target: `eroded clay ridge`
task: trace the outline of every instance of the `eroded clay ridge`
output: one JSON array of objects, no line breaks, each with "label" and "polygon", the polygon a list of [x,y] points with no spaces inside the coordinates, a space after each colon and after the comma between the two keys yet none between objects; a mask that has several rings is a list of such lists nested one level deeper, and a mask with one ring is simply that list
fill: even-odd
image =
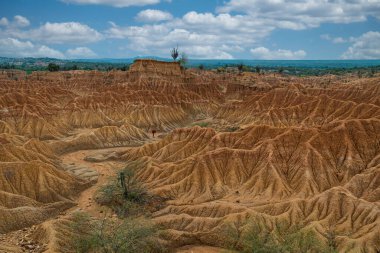
[{"label": "eroded clay ridge", "polygon": [[[142,181],[150,192],[169,199],[166,207],[154,214],[154,220],[166,228],[176,246],[197,243],[222,246],[219,236],[228,224],[240,230],[248,220],[255,220],[270,226],[283,220],[314,229],[323,238],[327,230],[334,229],[340,249],[376,251],[380,246],[380,77],[358,79],[351,76],[338,77],[334,76],[299,78],[273,74],[257,75],[252,73],[230,74],[209,71],[183,70],[177,64],[152,61],[137,61],[127,72],[117,71],[106,72],[78,71],[57,73],[37,72],[27,76],[21,72],[1,72],[0,79],[0,215],[0,232],[4,233],[40,223],[75,205],[76,198],[80,192],[91,184],[89,178],[76,176],[66,170],[61,160],[60,155],[80,150],[126,147],[121,151],[109,152],[89,158],[93,161],[117,160],[126,162],[138,161],[137,177]],[[155,141],[147,143],[153,129],[161,135]],[[194,123],[207,127],[190,126]]]}]

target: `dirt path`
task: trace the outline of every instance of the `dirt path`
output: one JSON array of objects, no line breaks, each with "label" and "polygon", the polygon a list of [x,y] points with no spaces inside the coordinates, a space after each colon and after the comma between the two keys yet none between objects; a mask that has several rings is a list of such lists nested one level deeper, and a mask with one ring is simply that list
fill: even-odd
[{"label": "dirt path", "polygon": [[[73,171],[78,170],[94,171],[98,173],[98,177],[96,183],[81,193],[76,201],[77,203],[77,207],[70,209],[65,213],[70,213],[76,210],[84,211],[93,216],[99,218],[105,217],[105,213],[111,213],[109,209],[98,205],[93,198],[97,190],[108,182],[113,177],[117,176],[117,172],[125,166],[125,162],[117,161],[93,162],[86,161],[84,157],[97,155],[98,154],[124,150],[129,147],[116,147],[114,148],[109,148],[90,150],[82,150],[62,155],[61,157],[63,166],[68,166],[74,168]],[[144,144],[154,142],[159,140],[167,133],[157,131],[154,138],[150,133],[148,139],[145,140]],[[86,131],[82,129],[79,133],[86,133]],[[91,178],[83,178],[89,180],[93,177],[93,173]]]},{"label": "dirt path", "polygon": [[63,155],[61,158],[64,164],[69,164],[76,167],[81,168],[85,168],[96,171],[98,174],[98,179],[95,184],[90,187],[81,193],[78,198],[77,201],[78,206],[69,210],[68,213],[79,209],[86,212],[95,217],[104,217],[103,213],[107,211],[107,208],[98,205],[93,198],[95,194],[98,189],[109,181],[111,177],[117,176],[117,171],[123,168],[124,164],[123,162],[112,161],[100,162],[95,163],[86,161],[83,159],[87,156],[96,154],[101,152],[108,151],[115,151],[125,149],[124,147],[118,148],[112,148],[92,150],[83,150]]}]

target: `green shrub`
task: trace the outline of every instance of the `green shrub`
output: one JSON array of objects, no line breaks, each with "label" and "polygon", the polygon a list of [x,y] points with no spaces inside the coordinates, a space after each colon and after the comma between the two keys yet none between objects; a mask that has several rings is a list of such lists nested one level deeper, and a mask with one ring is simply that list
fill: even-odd
[{"label": "green shrub", "polygon": [[225,130],[228,132],[234,132],[240,129],[240,127],[236,126],[233,126],[229,127]]},{"label": "green shrub", "polygon": [[99,220],[91,219],[86,213],[75,213],[72,218],[71,227],[73,232],[71,238],[70,238],[73,250],[78,253],[97,252],[117,253],[120,252],[126,253],[133,252],[163,252],[164,250],[158,239],[158,229],[145,219],[136,219],[128,218],[120,220],[108,219]]},{"label": "green shrub", "polygon": [[[123,217],[141,215],[141,214],[148,215],[152,212],[156,211],[163,207],[165,199],[158,196],[149,195],[143,186],[136,178],[135,171],[143,165],[140,161],[136,161],[130,163],[116,176],[111,179],[108,184],[105,185],[98,190],[96,194],[95,199],[98,204],[110,207],[119,217]],[[121,172],[124,176],[124,183],[121,182]]]},{"label": "green shrub", "polygon": [[261,67],[259,66],[257,66],[255,67],[256,73],[260,74],[261,72]]},{"label": "green shrub", "polygon": [[71,246],[74,251],[79,253],[90,252],[94,247],[97,243],[95,239],[91,233],[94,228],[91,217],[87,213],[81,212],[75,212],[72,216],[72,221],[70,224],[72,234],[71,234],[70,238],[70,242]]},{"label": "green shrub", "polygon": [[142,187],[138,184],[133,184],[128,186],[129,192],[126,196],[123,188],[122,188],[117,180],[113,179],[107,184],[100,188],[96,195],[96,202],[101,205],[104,205],[109,207],[116,212],[119,217],[121,217],[139,214],[141,210],[140,205],[144,204],[147,200],[147,194]]},{"label": "green shrub", "polygon": [[217,70],[217,73],[223,73],[227,70],[223,67],[219,67],[215,70]]},{"label": "green shrub", "polygon": [[182,54],[181,52],[181,57],[178,62],[179,62],[181,67],[184,67],[188,64],[189,60],[187,54],[183,52]]},{"label": "green shrub", "polygon": [[256,222],[250,222],[243,227],[245,227],[244,231],[237,231],[236,227],[229,225],[225,231],[228,235],[226,241],[230,248],[245,253],[297,253],[301,252],[318,253],[333,253],[337,252],[336,245],[327,244],[320,240],[315,232],[312,230],[303,229],[299,226],[291,226],[285,222],[276,224],[274,228],[270,229]]},{"label": "green shrub", "polygon": [[336,234],[334,230],[329,229],[329,230],[326,231],[325,236],[327,240],[327,244],[330,249],[332,250],[336,250],[337,248]]},{"label": "green shrub", "polygon": [[210,123],[208,122],[201,122],[197,123],[194,123],[193,126],[208,127]]},{"label": "green shrub", "polygon": [[49,63],[47,67],[48,71],[53,72],[58,71],[60,70],[60,66],[54,63]]}]

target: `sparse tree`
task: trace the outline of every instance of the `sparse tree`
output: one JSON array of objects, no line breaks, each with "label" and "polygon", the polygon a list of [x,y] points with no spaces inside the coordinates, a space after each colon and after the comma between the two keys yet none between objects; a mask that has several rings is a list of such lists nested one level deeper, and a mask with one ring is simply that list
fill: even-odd
[{"label": "sparse tree", "polygon": [[370,73],[370,77],[374,77],[374,76],[376,72],[377,71],[373,68],[371,68]]},{"label": "sparse tree", "polygon": [[237,67],[240,73],[242,73],[244,69],[244,63],[243,65],[242,63],[237,66]]},{"label": "sparse tree", "polygon": [[203,64],[201,64],[197,67],[201,70],[205,70],[203,69],[205,68]]},{"label": "sparse tree", "polygon": [[360,69],[357,73],[358,78],[362,78],[363,74],[361,70]]},{"label": "sparse tree", "polygon": [[181,58],[179,60],[180,65],[183,67],[188,63],[188,58],[186,54],[187,53],[182,52],[184,53],[181,53]]},{"label": "sparse tree", "polygon": [[134,183],[134,175],[133,171],[129,169],[126,169],[119,173],[119,177],[120,185],[122,188],[124,192],[124,194],[123,192],[124,198],[128,199],[129,198],[130,190],[132,186]]},{"label": "sparse tree", "polygon": [[225,67],[218,67],[217,70],[218,73],[222,73],[226,71]]},{"label": "sparse tree", "polygon": [[260,66],[256,66],[255,69],[258,74],[262,73],[261,72],[261,70]]}]

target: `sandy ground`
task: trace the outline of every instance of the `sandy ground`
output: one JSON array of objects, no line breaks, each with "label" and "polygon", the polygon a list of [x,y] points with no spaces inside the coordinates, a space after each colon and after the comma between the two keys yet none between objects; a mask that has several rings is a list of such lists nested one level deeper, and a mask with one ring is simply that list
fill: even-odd
[{"label": "sandy ground", "polygon": [[227,252],[226,250],[219,248],[207,246],[195,246],[189,245],[191,246],[187,246],[179,248],[174,252],[179,253],[218,253]]},{"label": "sandy ground", "polygon": [[107,208],[99,206],[93,199],[96,192],[100,187],[104,185],[109,181],[111,177],[115,177],[117,175],[117,171],[123,168],[123,163],[119,162],[112,161],[93,163],[95,162],[88,162],[84,160],[85,157],[91,155],[105,151],[115,151],[125,149],[125,147],[119,147],[117,148],[112,148],[92,150],[83,150],[67,154],[66,154],[61,157],[64,164],[74,164],[78,166],[85,167],[96,171],[99,175],[97,182],[92,186],[84,191],[80,194],[77,200],[78,206],[75,208],[69,210],[68,212],[78,210],[78,208],[83,211],[84,211],[95,217],[104,217],[104,212],[108,211]]}]

